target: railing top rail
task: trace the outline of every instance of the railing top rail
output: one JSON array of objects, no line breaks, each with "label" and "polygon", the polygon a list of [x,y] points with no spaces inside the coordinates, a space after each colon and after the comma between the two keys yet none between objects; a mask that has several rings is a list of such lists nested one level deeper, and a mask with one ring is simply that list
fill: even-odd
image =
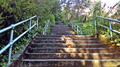
[{"label": "railing top rail", "polygon": [[[101,26],[102,27],[110,30],[111,39],[111,41],[113,36],[112,32],[114,32],[120,34],[120,32],[118,30],[114,30],[112,27],[111,21],[113,21],[119,23],[120,23],[120,21],[115,19],[107,18],[99,16],[95,18],[94,17],[95,25],[95,33],[97,33],[97,26]],[[96,19],[99,18],[105,19],[109,21],[109,27],[99,24],[99,22],[97,25]]]},{"label": "railing top rail", "polygon": [[29,21],[29,20],[34,18],[37,17],[36,15],[28,19],[22,21],[15,24],[12,24],[12,25],[1,30],[0,29],[0,33],[2,33],[6,31],[15,27],[25,22]]},{"label": "railing top rail", "polygon": [[50,19],[49,19],[43,29],[43,35],[46,35],[46,30],[47,30],[50,23]]},{"label": "railing top rail", "polygon": [[99,16],[98,16],[95,18],[93,19],[96,20],[98,18],[106,19],[107,20],[114,21],[120,23],[120,21],[115,19],[107,18]]}]

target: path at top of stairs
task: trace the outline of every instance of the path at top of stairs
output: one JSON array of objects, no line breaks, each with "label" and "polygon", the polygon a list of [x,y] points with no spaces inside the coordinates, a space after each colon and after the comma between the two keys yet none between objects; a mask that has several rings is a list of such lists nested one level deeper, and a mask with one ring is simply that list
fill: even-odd
[{"label": "path at top of stairs", "polygon": [[76,33],[72,31],[68,25],[64,25],[61,21],[56,21],[55,25],[51,25],[50,35],[74,35]]}]

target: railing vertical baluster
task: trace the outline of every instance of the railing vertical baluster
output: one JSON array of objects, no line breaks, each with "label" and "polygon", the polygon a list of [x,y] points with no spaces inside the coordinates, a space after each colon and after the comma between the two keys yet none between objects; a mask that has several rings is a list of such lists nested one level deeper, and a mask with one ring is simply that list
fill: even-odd
[{"label": "railing vertical baluster", "polygon": [[67,22],[65,20],[65,22],[67,26]]},{"label": "railing vertical baluster", "polygon": [[111,21],[109,19],[109,25],[110,31],[111,39],[112,41],[112,30]]},{"label": "railing vertical baluster", "polygon": [[83,34],[81,29],[81,36]]},{"label": "railing vertical baluster", "polygon": [[48,26],[48,22],[45,28],[45,34],[46,36],[46,31]]},{"label": "railing vertical baluster", "polygon": [[8,63],[7,67],[9,67],[9,66],[11,62],[11,56],[12,48],[13,44],[12,43],[13,39],[14,27],[12,27],[10,37],[10,41],[11,47],[10,45],[9,52]]},{"label": "railing vertical baluster", "polygon": [[73,24],[70,20],[72,27],[73,29]]},{"label": "railing vertical baluster", "polygon": [[77,36],[78,34],[78,25],[77,27]]},{"label": "railing vertical baluster", "polygon": [[97,33],[97,28],[96,19],[94,19],[95,23],[95,33]]},{"label": "railing vertical baluster", "polygon": [[46,24],[44,28],[43,29],[43,35],[44,35],[48,34],[46,32],[48,27],[50,23],[50,19],[49,19]]},{"label": "railing vertical baluster", "polygon": [[[31,27],[31,18],[29,24],[29,30]],[[30,29],[29,33],[31,31]]]},{"label": "railing vertical baluster", "polygon": [[37,16],[37,23],[36,21],[37,25],[37,30],[38,28],[38,22],[39,18]]},{"label": "railing vertical baluster", "polygon": [[44,34],[44,28],[43,30],[43,36]]}]

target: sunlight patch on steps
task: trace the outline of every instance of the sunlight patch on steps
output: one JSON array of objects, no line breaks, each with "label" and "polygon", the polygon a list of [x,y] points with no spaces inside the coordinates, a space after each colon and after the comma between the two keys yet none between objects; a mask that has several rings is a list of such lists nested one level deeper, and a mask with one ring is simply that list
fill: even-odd
[{"label": "sunlight patch on steps", "polygon": [[72,48],[64,48],[64,51],[68,52],[66,53],[77,52],[77,49],[75,48],[70,49]]},{"label": "sunlight patch on steps", "polygon": [[99,54],[98,53],[94,53],[92,54],[93,56],[92,55],[93,59],[97,59],[96,58],[100,59]]},{"label": "sunlight patch on steps", "polygon": [[92,60],[93,67],[101,67],[100,61],[98,60],[94,60],[93,62]]}]

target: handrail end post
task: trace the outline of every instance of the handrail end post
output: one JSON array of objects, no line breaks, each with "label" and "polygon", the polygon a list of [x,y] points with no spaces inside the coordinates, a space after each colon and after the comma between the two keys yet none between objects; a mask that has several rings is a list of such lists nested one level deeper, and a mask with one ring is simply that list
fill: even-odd
[{"label": "handrail end post", "polygon": [[97,28],[96,19],[94,19],[95,25],[95,33],[97,33]]}]

